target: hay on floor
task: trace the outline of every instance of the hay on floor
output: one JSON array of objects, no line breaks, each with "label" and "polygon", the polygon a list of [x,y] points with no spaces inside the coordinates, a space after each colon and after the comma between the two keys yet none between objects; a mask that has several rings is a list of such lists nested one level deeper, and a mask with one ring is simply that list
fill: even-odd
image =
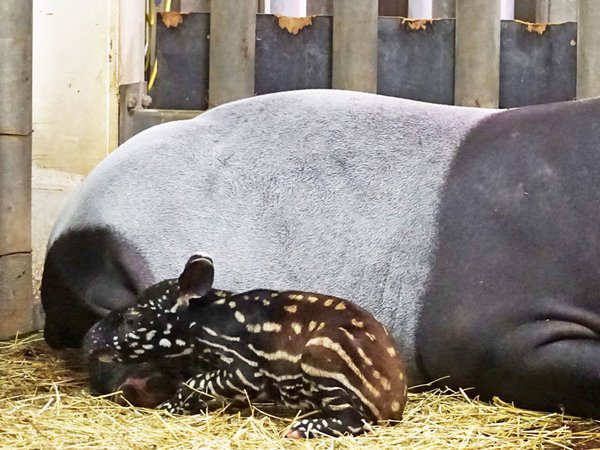
[{"label": "hay on floor", "polygon": [[280,438],[280,433],[291,423],[291,419],[277,419],[253,409],[249,415],[224,411],[190,417],[172,416],[164,412],[118,406],[106,399],[92,397],[87,391],[86,374],[74,353],[52,351],[46,346],[40,332],[21,339],[0,343],[0,377],[2,384],[2,400],[0,404],[0,447],[16,449],[95,448],[118,449],[185,449],[189,448],[232,449],[365,449],[452,449],[481,449],[600,448],[600,422],[578,419],[558,414],[545,414],[518,409],[498,400],[491,404],[471,400],[462,392],[432,392],[411,394],[403,421],[392,426],[377,427],[374,432],[360,437],[325,438],[308,441],[292,441]]}]

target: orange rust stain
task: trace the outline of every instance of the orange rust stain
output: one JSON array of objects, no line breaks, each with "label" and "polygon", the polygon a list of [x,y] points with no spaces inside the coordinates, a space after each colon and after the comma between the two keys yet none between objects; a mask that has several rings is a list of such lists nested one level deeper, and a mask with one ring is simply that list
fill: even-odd
[{"label": "orange rust stain", "polygon": [[426,30],[428,25],[432,24],[433,23],[433,19],[410,19],[402,17],[401,19],[400,17],[401,22],[403,25],[407,25],[409,29],[417,31],[418,30]]},{"label": "orange rust stain", "polygon": [[312,25],[312,20],[314,16],[302,17],[290,17],[286,16],[276,15],[278,19],[278,24],[280,28],[286,30],[293,35],[297,35],[299,31],[308,26]]},{"label": "orange rust stain", "polygon": [[542,35],[546,30],[548,26],[548,23],[534,23],[518,20],[514,20],[517,22],[527,27],[527,31],[532,33],[534,32],[540,35]]},{"label": "orange rust stain", "polygon": [[161,18],[164,25],[168,28],[175,28],[179,26],[183,21],[183,17],[182,13],[178,12],[161,12]]}]

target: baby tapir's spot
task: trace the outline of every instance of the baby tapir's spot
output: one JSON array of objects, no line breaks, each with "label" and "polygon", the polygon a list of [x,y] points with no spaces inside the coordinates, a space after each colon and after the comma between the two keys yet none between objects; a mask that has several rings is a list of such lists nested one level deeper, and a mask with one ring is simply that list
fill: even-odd
[{"label": "baby tapir's spot", "polygon": [[[108,320],[120,323],[114,340],[108,341],[121,361],[158,361],[190,354],[203,369],[194,376],[169,400],[160,407],[174,413],[197,413],[206,409],[215,397],[234,403],[249,400],[268,401],[306,413],[317,411],[308,418],[294,423],[286,435],[295,438],[319,435],[359,434],[369,430],[371,424],[381,420],[400,420],[405,405],[407,390],[404,368],[395,344],[382,325],[366,311],[348,300],[312,293],[256,290],[223,298],[217,295],[207,296],[214,278],[212,260],[193,255],[179,278],[181,285],[186,287],[175,307],[158,310],[142,306],[111,314]],[[143,337],[143,352],[136,351],[137,342],[142,339],[132,330],[149,329]]]}]

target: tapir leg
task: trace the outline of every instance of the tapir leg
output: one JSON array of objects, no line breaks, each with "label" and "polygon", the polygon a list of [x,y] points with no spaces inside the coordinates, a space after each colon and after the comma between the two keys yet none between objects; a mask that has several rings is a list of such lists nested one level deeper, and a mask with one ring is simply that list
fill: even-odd
[{"label": "tapir leg", "polygon": [[[422,357],[424,368],[432,379],[443,377],[440,384],[458,388],[473,388],[472,394],[487,399],[497,396],[506,401],[514,402],[518,406],[543,411],[561,411],[585,417],[600,417],[600,341],[597,330],[598,324],[589,319],[579,320],[569,314],[547,314],[526,318],[525,310],[516,308],[523,313],[523,320],[499,321],[484,314],[475,314],[479,321],[459,320],[455,314],[447,314],[447,323],[437,322],[439,337],[422,338],[425,353]],[[444,336],[453,343],[444,342],[440,336]],[[459,308],[460,314],[468,315],[464,309]]]},{"label": "tapir leg", "polygon": [[102,317],[111,311],[135,304],[137,296],[154,281],[146,268],[144,260],[124,238],[111,229],[76,230],[65,234],[51,244],[46,257],[41,287],[41,298],[46,316],[45,327],[45,338],[49,345],[55,348],[68,347],[78,347],[86,331]]},{"label": "tapir leg", "polygon": [[[538,410],[563,410],[570,414],[586,417],[600,417],[600,340],[582,337],[587,333],[583,332],[581,337],[566,338],[531,348],[522,348],[514,345],[514,337],[508,336],[509,341],[504,348],[504,353],[484,371],[485,382],[481,383],[479,390],[483,396],[499,395],[503,398],[512,399],[521,406]],[[529,330],[523,333],[537,334],[539,330]],[[537,328],[535,325],[525,328]],[[523,335],[516,339],[524,339]]]}]

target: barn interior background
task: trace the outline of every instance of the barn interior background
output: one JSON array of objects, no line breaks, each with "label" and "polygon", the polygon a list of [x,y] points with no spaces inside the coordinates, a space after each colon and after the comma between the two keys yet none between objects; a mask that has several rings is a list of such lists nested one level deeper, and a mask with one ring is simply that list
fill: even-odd
[{"label": "barn interior background", "polygon": [[[252,95],[293,89],[316,88],[349,89],[439,103],[504,108],[600,95],[600,0],[212,0],[3,0],[0,4],[0,236],[0,337],[7,338],[39,329],[43,322],[38,292],[46,241],[54,220],[70,192],[95,165],[127,138],[156,123],[192,117],[209,107]],[[591,423],[566,423],[564,418],[552,416],[553,426],[533,416],[540,429],[550,429],[551,437],[524,430],[528,445],[591,448],[587,440]],[[43,383],[57,393],[27,399],[33,406],[41,402],[43,412],[61,406],[56,378]],[[38,341],[30,348],[26,341],[9,341],[2,351],[9,355],[33,354],[46,356]],[[451,442],[483,449],[481,442],[460,434]],[[24,409],[14,405],[0,415],[9,419]],[[0,370],[9,379],[29,377],[14,371]],[[39,372],[54,367],[41,358]],[[475,415],[493,414],[479,404]],[[28,417],[37,417],[42,409],[33,407]],[[25,438],[23,448],[39,448]],[[515,413],[515,422],[524,421],[524,413]],[[17,384],[10,394],[20,398]]]}]

